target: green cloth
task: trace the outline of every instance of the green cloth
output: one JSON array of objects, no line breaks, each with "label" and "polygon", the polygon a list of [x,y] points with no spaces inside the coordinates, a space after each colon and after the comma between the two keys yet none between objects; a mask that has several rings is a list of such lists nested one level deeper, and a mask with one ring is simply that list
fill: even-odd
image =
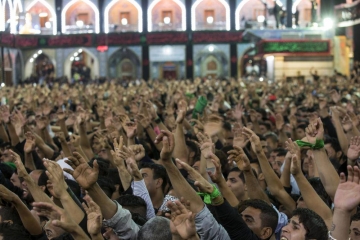
[{"label": "green cloth", "polygon": [[211,204],[212,200],[221,195],[221,194],[217,188],[215,184],[212,184],[213,188],[214,188],[212,193],[211,194],[199,192],[196,193],[200,196],[203,196],[204,198],[204,203],[209,204]]},{"label": "green cloth", "polygon": [[12,168],[12,170],[16,170],[16,165],[14,163],[10,162],[6,162],[3,164],[5,164]]},{"label": "green cloth", "polygon": [[319,140],[317,139],[315,144],[314,144],[307,142],[299,140],[295,141],[298,146],[301,147],[310,147],[312,149],[316,150],[321,149],[323,148],[325,144],[324,145],[324,140]]}]

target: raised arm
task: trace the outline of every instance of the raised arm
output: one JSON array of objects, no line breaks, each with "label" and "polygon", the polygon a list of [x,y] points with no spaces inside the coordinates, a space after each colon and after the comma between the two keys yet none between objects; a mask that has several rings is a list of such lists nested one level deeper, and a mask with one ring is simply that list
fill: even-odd
[{"label": "raised arm", "polygon": [[251,130],[247,128],[243,128],[243,134],[250,140],[252,148],[258,158],[259,163],[262,171],[264,175],[267,185],[272,195],[275,196],[278,201],[283,205],[284,205],[287,210],[291,212],[296,209],[296,204],[289,194],[284,189],[280,180],[272,168],[262,148],[259,137]]},{"label": "raised arm", "polygon": [[332,223],[332,226],[330,230],[333,239],[348,239],[349,235],[350,223],[351,214],[356,208],[360,203],[360,189],[359,180],[360,172],[358,167],[356,165],[355,167],[347,166],[348,176],[347,181],[344,173],[340,173],[340,183],[337,189],[334,200],[334,211]]},{"label": "raised arm", "polygon": [[330,230],[332,218],[332,213],[330,209],[320,197],[305,177],[301,169],[301,162],[299,154],[300,151],[298,146],[289,139],[288,142],[289,149],[292,155],[291,164],[291,173],[294,177],[297,183],[303,198],[308,208],[312,210],[318,214],[324,220]]},{"label": "raised arm", "polygon": [[260,199],[270,204],[272,203],[270,201],[266,194],[260,186],[259,183],[254,174],[248,158],[244,152],[243,149],[235,146],[234,148],[235,149],[228,152],[229,155],[229,159],[235,161],[239,169],[244,172],[246,185],[248,189],[251,189],[248,193],[250,199]]},{"label": "raised arm", "polygon": [[188,155],[188,149],[186,145],[185,139],[183,122],[186,115],[186,110],[187,106],[185,102],[186,101],[180,101],[178,114],[176,120],[177,125],[175,133],[175,145],[173,155],[174,158],[177,158],[187,163],[189,162]]}]

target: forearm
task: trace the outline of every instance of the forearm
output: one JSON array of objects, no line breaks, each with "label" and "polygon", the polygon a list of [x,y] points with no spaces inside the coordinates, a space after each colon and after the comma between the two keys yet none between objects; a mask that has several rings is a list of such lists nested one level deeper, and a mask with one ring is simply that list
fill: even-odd
[{"label": "forearm", "polygon": [[65,123],[65,119],[61,119],[63,120],[58,120],[57,122],[61,129],[61,130],[63,133],[65,137],[66,140],[69,136],[69,134]]},{"label": "forearm", "polygon": [[69,147],[67,142],[66,141],[65,139],[64,141],[60,139],[61,147],[63,152],[65,156],[65,157],[69,157],[73,155],[72,154]]},{"label": "forearm", "polygon": [[330,209],[324,202],[316,192],[302,173],[298,173],[298,174],[294,176],[295,178],[303,198],[307,206],[310,210],[312,210],[318,214],[324,220],[330,230],[332,218],[332,213]]},{"label": "forearm", "polygon": [[188,183],[181,174],[180,172],[170,159],[167,161],[162,161],[164,162],[164,166],[166,169],[171,182],[173,186],[175,191],[181,196],[186,196],[187,198],[191,203],[190,209],[193,213],[197,213],[201,211],[204,207],[204,204],[202,200],[197,194],[195,191]]},{"label": "forearm", "polygon": [[24,177],[24,179],[27,185],[28,189],[35,201],[36,202],[44,202],[53,203],[51,199],[37,186],[33,179],[28,175]]},{"label": "forearm", "polygon": [[73,148],[75,149],[75,151],[79,153],[88,163],[90,160],[87,155],[86,155],[81,147],[82,146],[77,146]]},{"label": "forearm", "polygon": [[89,139],[87,135],[86,128],[86,124],[85,122],[81,124],[79,124],[79,132],[80,140],[80,144],[83,149],[91,149],[91,145]]},{"label": "forearm", "polygon": [[56,151],[59,151],[58,147],[56,145],[50,135],[49,130],[48,132],[47,128],[46,128],[42,130],[45,142],[51,145],[55,148]]},{"label": "forearm", "polygon": [[119,174],[119,175],[121,182],[122,185],[124,190],[126,191],[130,186],[132,181],[132,177],[129,173],[125,167],[125,166],[123,167],[117,167]]},{"label": "forearm", "polygon": [[74,239],[79,240],[90,240],[90,239],[82,229],[80,226],[76,225],[76,228],[72,231],[70,233]]},{"label": "forearm", "polygon": [[[155,140],[157,135],[156,134],[154,130],[151,126],[149,126],[145,129],[152,142],[156,141]],[[156,149],[159,151],[163,150],[162,149],[162,142],[161,142],[157,144],[155,144]]]},{"label": "forearm", "polygon": [[326,191],[331,198],[333,200],[338,186],[340,181],[339,176],[337,172],[331,163],[324,149],[319,149],[321,150],[314,150],[313,152],[317,170],[322,183],[323,184]]},{"label": "forearm", "polygon": [[93,185],[93,186],[88,189],[87,189],[89,194],[92,198],[94,201],[94,202],[98,204],[105,219],[109,219],[113,217],[115,214],[117,210],[117,207],[115,203],[109,198],[107,196],[99,186],[97,183]]},{"label": "forearm", "polygon": [[101,233],[100,233],[93,235],[92,233],[91,235],[91,239],[94,240],[104,240],[103,235],[102,237]]},{"label": "forearm", "polygon": [[279,131],[279,144],[280,142],[281,146],[284,146],[285,142],[289,139],[288,138],[285,132],[284,127],[283,129]]},{"label": "forearm", "polygon": [[228,202],[232,207],[234,207],[238,206],[239,202],[239,201],[231,190],[226,183],[225,179],[222,179],[217,183],[220,191],[222,195]]},{"label": "forearm", "polygon": [[200,162],[200,166],[199,171],[202,176],[206,179],[208,179],[207,168],[207,160],[204,155],[205,154],[201,154]]},{"label": "forearm", "polygon": [[250,189],[251,189],[248,193],[250,199],[259,199],[269,203],[270,205],[271,203],[269,199],[263,190],[260,186],[258,181],[252,171],[252,170],[249,171],[244,171],[245,179],[247,188]]},{"label": "forearm", "polygon": [[16,199],[13,203],[21,219],[23,225],[28,232],[32,235],[39,235],[42,233],[42,229],[39,222],[30,211],[22,201],[18,198],[16,198]]},{"label": "forearm", "polygon": [[0,131],[0,138],[3,139],[4,142],[9,142],[9,140],[10,142],[9,137],[3,124],[1,122]]},{"label": "forearm", "polygon": [[84,216],[84,211],[80,208],[66,191],[64,191],[64,193],[60,195],[60,200],[63,207],[72,217],[75,223],[79,223],[83,220]]},{"label": "forearm", "polygon": [[282,173],[280,179],[281,182],[283,187],[289,187],[291,186],[290,181],[290,170],[291,164],[290,159],[285,159],[284,168]]},{"label": "forearm", "polygon": [[35,164],[34,163],[32,154],[31,152],[29,153],[25,153],[24,156],[25,154],[24,158],[25,156],[25,161],[24,163],[25,167],[29,168],[31,170],[35,170],[36,168]]},{"label": "forearm", "polygon": [[127,146],[135,145],[136,144],[135,140],[135,136],[131,138],[127,138]]},{"label": "forearm", "polygon": [[33,134],[34,135],[37,147],[43,152],[46,158],[50,159],[52,158],[54,154],[54,150],[52,150],[49,146],[45,144],[44,140],[37,134],[34,131]]},{"label": "forearm", "polygon": [[178,123],[177,126],[174,137],[175,137],[175,146],[173,154],[174,159],[175,158],[177,158],[184,162],[188,164],[188,150],[185,142],[185,138],[183,130],[183,125],[182,123]]},{"label": "forearm", "polygon": [[10,121],[7,125],[8,130],[10,137],[11,141],[11,145],[14,146],[16,146],[20,141],[19,137],[16,133],[15,127],[11,123]]},{"label": "forearm", "polygon": [[340,121],[338,118],[334,118],[333,120],[336,131],[337,137],[339,141],[340,146],[344,154],[346,155],[347,153],[349,143]]},{"label": "forearm", "polygon": [[351,213],[347,211],[336,208],[336,206],[335,205],[334,213],[332,221],[332,226],[330,230],[331,232],[332,237],[335,239],[339,239],[340,240],[344,239],[348,239],[344,237],[349,235],[350,223]]}]

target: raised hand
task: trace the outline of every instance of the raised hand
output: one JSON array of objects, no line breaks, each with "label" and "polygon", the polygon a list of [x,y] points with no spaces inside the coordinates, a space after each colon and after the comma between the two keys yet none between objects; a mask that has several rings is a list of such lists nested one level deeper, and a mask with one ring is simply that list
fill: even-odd
[{"label": "raised hand", "polygon": [[315,144],[316,140],[323,140],[324,138],[324,131],[323,124],[320,118],[317,118],[315,122],[309,124],[305,131],[306,133],[306,135],[305,140],[313,144]]},{"label": "raised hand", "polygon": [[62,168],[55,162],[44,158],[43,163],[47,170],[46,173],[51,183],[52,187],[52,193],[54,197],[59,199],[65,195],[68,187],[64,179],[64,176]]},{"label": "raised hand", "polygon": [[291,160],[291,164],[290,171],[293,176],[295,176],[299,174],[302,174],[301,164],[301,160],[300,160],[298,155],[296,154],[292,154]]},{"label": "raised hand", "polygon": [[234,108],[232,115],[233,113],[233,117],[238,121],[241,121],[243,115],[244,109],[243,107],[240,103],[236,105],[235,110]]},{"label": "raised hand", "polygon": [[339,184],[334,198],[334,202],[335,208],[343,210],[349,212],[353,211],[360,203],[360,193],[359,195],[360,189],[359,179],[360,173],[359,169],[356,165],[354,168],[349,165],[347,167],[348,172],[348,176],[347,181],[344,173],[340,173],[340,184]]},{"label": "raised hand", "polygon": [[191,119],[189,122],[194,125],[193,126],[193,127],[195,134],[199,134],[197,133],[202,132],[204,131],[204,126],[199,120],[195,119]]},{"label": "raised hand", "polygon": [[237,124],[235,124],[233,129],[234,137],[233,142],[233,146],[238,146],[236,147],[244,148],[247,144],[249,141],[249,139],[244,136],[242,132],[242,128]]},{"label": "raised hand", "polygon": [[177,232],[178,235],[183,239],[198,239],[198,237],[196,231],[195,222],[194,220],[195,214],[187,210],[187,209],[182,203],[177,200],[173,202],[171,201],[167,202],[167,207],[171,210],[171,214],[168,213],[167,216],[170,217],[171,221],[170,227],[171,227],[173,233]]},{"label": "raised hand", "polygon": [[145,150],[143,146],[144,145],[138,144],[134,145],[130,145],[128,148],[135,154],[135,160],[138,162],[145,157]]},{"label": "raised hand", "polygon": [[30,153],[35,150],[36,143],[35,142],[35,138],[31,132],[29,132],[25,133],[25,135],[26,141],[24,147],[24,152],[26,153]]},{"label": "raised hand", "polygon": [[74,222],[73,218],[63,209],[55,205],[50,203],[40,202],[37,202],[33,203],[33,209],[37,214],[37,215],[45,217],[51,220],[53,225],[61,228],[67,232],[72,233],[77,232],[75,231],[79,228],[78,224]]},{"label": "raised hand", "polygon": [[238,167],[241,171],[250,171],[251,169],[250,161],[249,160],[242,148],[235,146],[234,145],[234,150],[230,150],[228,153],[229,156],[228,159],[231,163],[231,161],[235,161]]},{"label": "raised hand", "polygon": [[176,163],[180,166],[185,170],[187,171],[191,178],[191,179],[195,180],[194,185],[199,188],[200,192],[207,193],[211,194],[213,192],[214,188],[207,180],[202,177],[200,173],[186,163],[178,159],[176,159]]},{"label": "raised hand", "polygon": [[214,151],[215,153],[215,148],[214,144],[213,144],[210,136],[206,134],[202,134],[200,131],[196,136],[198,140],[200,145],[200,149],[203,155],[206,159],[210,158],[210,156]]},{"label": "raised hand", "polygon": [[101,234],[102,220],[102,215],[100,207],[95,203],[89,195],[87,195],[83,198],[86,202],[86,204],[82,202],[82,205],[87,215],[87,227],[88,231],[91,236],[95,236]]},{"label": "raised hand", "polygon": [[139,170],[135,159],[135,155],[133,151],[125,146],[123,146],[122,150],[119,154],[119,158],[120,157],[125,161],[127,165],[127,169],[129,173],[133,176],[135,181],[139,181],[143,179],[141,174]]},{"label": "raised hand", "polygon": [[138,114],[136,118],[137,120],[145,130],[147,128],[150,126],[151,122],[150,118],[149,118],[142,114]]},{"label": "raised hand", "polygon": [[253,151],[257,154],[261,153],[263,151],[262,148],[261,144],[260,139],[253,131],[248,128],[244,127],[242,132],[246,138],[250,140]]},{"label": "raised hand", "polygon": [[126,133],[128,138],[134,138],[136,136],[137,130],[137,123],[135,122],[129,122],[125,123],[123,127]]},{"label": "raised hand", "polygon": [[295,142],[294,143],[290,137],[285,143],[286,148],[291,154],[292,155],[297,155],[299,158],[301,155],[300,148]]},{"label": "raised hand", "polygon": [[220,181],[224,179],[222,174],[221,165],[219,158],[214,154],[211,154],[210,158],[215,167],[215,172],[213,172],[209,171],[208,174],[213,182],[215,183],[219,183]]},{"label": "raised hand", "polygon": [[206,123],[204,125],[204,129],[205,133],[212,137],[213,136],[214,136],[220,132],[222,128],[223,123],[223,119],[220,117],[214,114],[213,114],[209,116]]},{"label": "raised hand", "polygon": [[99,167],[96,159],[93,163],[93,168],[91,168],[87,162],[85,160],[79,153],[75,152],[73,154],[74,157],[68,157],[69,160],[66,160],[66,163],[70,165],[74,170],[68,169],[64,169],[67,173],[71,174],[80,186],[85,189],[88,189],[93,186],[96,182],[98,178],[99,171]]},{"label": "raised hand", "polygon": [[338,103],[340,101],[341,97],[339,93],[335,90],[331,90],[330,93],[332,99],[334,103]]},{"label": "raised hand", "polygon": [[171,132],[163,130],[162,130],[160,134],[156,137],[155,142],[157,144],[161,142],[162,142],[163,146],[161,151],[160,154],[160,159],[165,162],[167,162],[171,161],[173,150],[174,152],[175,142],[174,136]]},{"label": "raised hand", "polygon": [[14,162],[16,166],[17,170],[17,172],[18,176],[23,178],[27,176],[28,176],[28,174],[23,163],[22,162],[22,161],[19,155],[11,150],[10,151],[9,149],[12,160],[12,162]]},{"label": "raised hand", "polygon": [[347,152],[347,158],[352,161],[353,161],[359,158],[360,154],[360,137],[358,136],[354,137],[352,137],[350,141],[350,145]]},{"label": "raised hand", "polygon": [[18,196],[3,185],[1,183],[0,188],[0,199],[10,203],[14,202],[18,197]]}]

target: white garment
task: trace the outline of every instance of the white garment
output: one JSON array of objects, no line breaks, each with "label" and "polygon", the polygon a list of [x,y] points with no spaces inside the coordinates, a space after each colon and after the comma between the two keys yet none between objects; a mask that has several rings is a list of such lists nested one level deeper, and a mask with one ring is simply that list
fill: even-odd
[{"label": "white garment", "polygon": [[[73,170],[73,168],[64,161],[69,159],[65,158],[63,159],[61,159],[57,161],[57,162],[63,170],[65,168]],[[76,181],[71,174],[68,173],[64,171],[64,175],[65,179],[67,179],[71,180]]]}]

